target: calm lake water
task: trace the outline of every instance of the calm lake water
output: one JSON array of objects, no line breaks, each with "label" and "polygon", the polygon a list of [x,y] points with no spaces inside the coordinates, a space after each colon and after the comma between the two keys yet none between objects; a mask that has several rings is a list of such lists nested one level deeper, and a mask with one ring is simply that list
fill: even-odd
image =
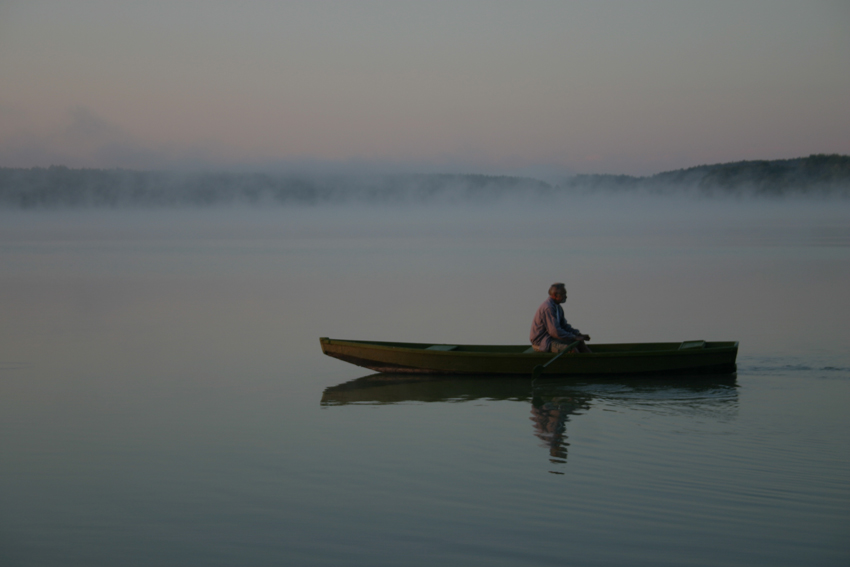
[{"label": "calm lake water", "polygon": [[[585,199],[529,206],[383,207],[195,211],[3,212],[0,216],[0,560],[2,566],[533,565],[850,565],[850,203]],[[568,284],[567,318],[598,342],[740,340],[737,377],[710,376],[684,382],[661,378],[605,380],[464,379],[391,381],[322,355],[318,337],[408,341],[526,344],[531,318],[553,280]]]}]

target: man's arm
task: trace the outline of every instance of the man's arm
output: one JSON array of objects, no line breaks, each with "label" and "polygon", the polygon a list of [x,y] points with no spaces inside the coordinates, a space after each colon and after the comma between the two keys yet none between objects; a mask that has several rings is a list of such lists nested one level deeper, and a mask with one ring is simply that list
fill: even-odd
[{"label": "man's arm", "polygon": [[567,324],[562,315],[560,318],[558,312],[559,306],[555,305],[553,309],[546,310],[545,317],[546,327],[550,337],[565,341],[577,340],[574,338],[579,334],[578,330],[573,328]]},{"label": "man's arm", "polygon": [[559,312],[556,316],[560,315],[559,321],[561,322],[561,327],[565,336],[561,337],[571,342],[577,340],[590,341],[590,335],[582,334],[580,330],[571,326],[566,320],[562,309],[559,304],[556,308]]}]

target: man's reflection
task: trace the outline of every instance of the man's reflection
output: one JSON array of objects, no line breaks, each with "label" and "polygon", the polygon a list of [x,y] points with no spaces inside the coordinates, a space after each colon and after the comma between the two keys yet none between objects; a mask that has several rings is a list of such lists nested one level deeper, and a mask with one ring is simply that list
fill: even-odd
[{"label": "man's reflection", "polygon": [[544,442],[540,445],[548,449],[551,463],[566,463],[568,442],[566,442],[566,424],[569,415],[577,413],[579,409],[588,409],[586,403],[570,397],[559,396],[549,397],[534,395],[532,399],[531,417],[530,418],[534,425],[535,436]]}]

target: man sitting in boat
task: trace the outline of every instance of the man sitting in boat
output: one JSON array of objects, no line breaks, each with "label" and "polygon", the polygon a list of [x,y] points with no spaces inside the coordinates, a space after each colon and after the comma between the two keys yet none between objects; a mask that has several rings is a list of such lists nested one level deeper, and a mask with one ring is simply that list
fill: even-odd
[{"label": "man sitting in boat", "polygon": [[534,351],[560,353],[573,343],[578,342],[575,348],[582,353],[591,353],[590,349],[584,342],[590,340],[590,336],[583,334],[577,329],[568,324],[561,306],[567,300],[567,292],[564,283],[556,283],[549,287],[549,296],[541,305],[535,314],[532,324],[530,338]]}]

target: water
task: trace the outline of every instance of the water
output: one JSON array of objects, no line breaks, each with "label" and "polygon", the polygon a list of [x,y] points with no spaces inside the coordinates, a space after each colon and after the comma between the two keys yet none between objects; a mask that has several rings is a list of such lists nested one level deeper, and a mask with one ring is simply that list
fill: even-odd
[{"label": "water", "polygon": [[[0,563],[4,565],[716,565],[846,565],[850,559],[850,415],[850,356],[845,345],[850,337],[850,207],[845,203],[610,201],[593,199],[550,206],[460,206],[452,208],[331,208],[270,210],[0,213]],[[567,318],[597,341],[740,340],[738,376],[711,376],[685,383],[668,380],[387,380],[320,354],[318,337],[474,343],[525,343],[532,315],[552,281],[567,282]]]}]

